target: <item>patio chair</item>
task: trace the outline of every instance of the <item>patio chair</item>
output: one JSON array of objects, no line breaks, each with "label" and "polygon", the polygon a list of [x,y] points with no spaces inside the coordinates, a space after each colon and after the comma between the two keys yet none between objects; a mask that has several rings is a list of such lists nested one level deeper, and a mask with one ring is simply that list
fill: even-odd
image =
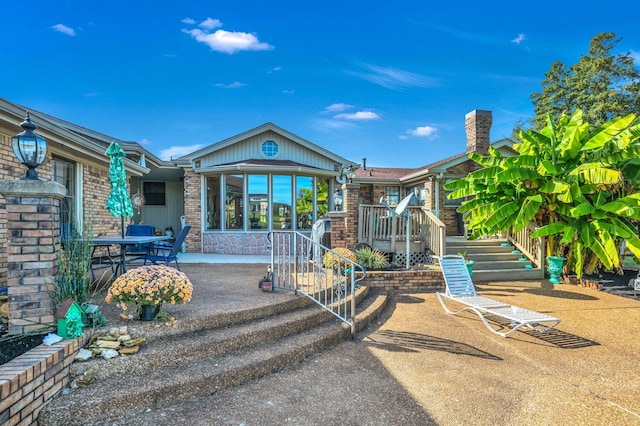
[{"label": "patio chair", "polygon": [[[140,259],[151,250],[153,245],[150,243],[141,244],[131,245],[126,247],[126,255],[131,257],[135,259]],[[126,231],[127,236],[154,236],[154,227],[150,225],[143,224],[141,225],[131,225],[127,226]]]},{"label": "patio chair", "polygon": [[[436,292],[436,294],[446,313],[455,315],[465,311],[471,311],[478,315],[488,329],[494,333],[504,337],[523,327],[538,331],[543,333],[560,323],[560,319],[478,295],[475,288],[463,257],[459,255],[446,255],[437,257],[440,264],[446,286],[445,293]],[[487,320],[487,316],[493,316],[509,320],[510,331],[502,332],[493,327]],[[456,311],[449,310],[445,304],[444,299],[462,304],[462,308]]]},{"label": "patio chair", "polygon": [[163,263],[168,266],[171,262],[175,262],[177,270],[180,270],[177,256],[182,245],[192,225],[185,224],[176,238],[173,244],[158,244],[151,248],[151,252],[144,255],[144,265],[146,265],[148,261],[154,264],[159,263]]}]

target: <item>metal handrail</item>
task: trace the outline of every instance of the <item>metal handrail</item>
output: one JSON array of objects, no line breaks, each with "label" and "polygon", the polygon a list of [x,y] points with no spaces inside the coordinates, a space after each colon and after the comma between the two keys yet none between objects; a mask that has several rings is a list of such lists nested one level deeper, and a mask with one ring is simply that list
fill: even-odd
[{"label": "metal handrail", "polygon": [[[327,247],[296,231],[270,231],[269,238],[271,245],[271,260],[272,288],[278,288],[301,293],[350,326],[352,338],[355,335],[355,325],[356,305],[355,290],[359,287],[357,283],[365,278],[366,272],[363,267]],[[323,264],[323,259],[329,252],[338,260],[335,267],[328,267]],[[360,269],[358,273],[359,277],[356,276],[356,269]]]}]

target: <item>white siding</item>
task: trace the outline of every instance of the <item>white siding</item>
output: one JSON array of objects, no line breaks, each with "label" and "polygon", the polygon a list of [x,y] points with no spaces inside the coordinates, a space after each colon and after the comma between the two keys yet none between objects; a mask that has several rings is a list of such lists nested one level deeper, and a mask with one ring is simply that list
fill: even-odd
[{"label": "white siding", "polygon": [[[237,162],[252,159],[268,159],[286,161],[290,161],[321,169],[333,171],[334,167],[334,162],[326,157],[290,140],[272,131],[268,131],[210,154],[201,158],[201,167],[205,168],[217,165]],[[278,154],[274,157],[267,158],[262,153],[261,148],[263,143],[268,140],[272,140],[278,144]]]},{"label": "white siding", "polygon": [[141,211],[143,223],[151,225],[163,232],[168,227],[172,227],[174,231],[174,237],[179,232],[181,225],[180,218],[184,213],[183,183],[180,181],[167,181],[165,189],[166,193],[165,206],[144,206]]}]

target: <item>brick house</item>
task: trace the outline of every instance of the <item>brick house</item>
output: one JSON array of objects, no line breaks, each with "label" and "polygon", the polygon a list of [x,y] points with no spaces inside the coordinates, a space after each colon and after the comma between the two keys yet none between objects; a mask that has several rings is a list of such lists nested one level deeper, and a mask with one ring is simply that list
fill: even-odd
[{"label": "brick house", "polygon": [[[149,223],[162,232],[168,228],[178,231],[183,220],[193,226],[186,242],[187,252],[250,254],[267,254],[267,233],[274,229],[291,229],[309,232],[313,223],[335,209],[332,195],[342,184],[348,164],[355,170],[351,184],[358,185],[358,204],[377,204],[382,195],[393,205],[410,192],[416,193],[416,203],[433,211],[448,225],[447,232],[452,235],[458,233],[456,205],[446,198],[442,185],[448,180],[464,176],[476,165],[467,159],[468,151],[486,153],[490,144],[491,112],[476,110],[466,115],[467,151],[417,168],[384,168],[367,166],[365,158],[359,165],[269,122],[172,161],[163,161],[137,143],[123,141],[36,111],[31,111],[31,118],[38,127],[36,131],[46,139],[49,149],[46,160],[38,169],[41,179],[53,179],[63,184],[67,190],[62,221],[81,223],[91,221],[94,235],[113,235],[120,231],[120,221],[110,216],[104,207],[109,193],[109,161],[104,152],[112,141],[117,140],[126,152],[125,165],[131,194],[143,194],[146,204],[134,210],[133,223]],[[24,120],[26,108],[0,98],[0,179],[21,179],[26,169],[17,163],[10,146],[11,137],[21,131],[20,122]],[[5,248],[8,235],[4,199],[0,195],[0,244]],[[502,139],[490,145],[507,155],[512,155],[512,140]],[[7,274],[6,252],[0,252],[0,288],[5,286]]]}]

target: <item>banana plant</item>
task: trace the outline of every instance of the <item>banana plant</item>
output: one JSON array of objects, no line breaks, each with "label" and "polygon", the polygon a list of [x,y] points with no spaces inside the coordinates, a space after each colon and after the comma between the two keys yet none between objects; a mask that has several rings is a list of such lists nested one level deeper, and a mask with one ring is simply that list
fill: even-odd
[{"label": "banana plant", "polygon": [[465,198],[458,211],[465,213],[472,239],[510,229],[519,231],[532,221],[539,227],[532,237],[545,237],[547,256],[553,255],[566,257],[565,271],[572,271],[580,277],[585,273],[591,274],[602,268],[612,270],[620,268],[619,248],[623,242],[636,257],[640,257],[640,239],[637,232],[640,215],[640,122],[634,114],[616,118],[593,130],[583,119],[582,111],[578,110],[571,116],[563,115],[556,123],[549,114],[546,127],[539,131],[531,130],[520,132],[521,143],[514,144],[515,156],[505,156],[491,147],[487,156],[470,153],[469,158],[480,165],[480,169],[445,185],[450,199]]}]

